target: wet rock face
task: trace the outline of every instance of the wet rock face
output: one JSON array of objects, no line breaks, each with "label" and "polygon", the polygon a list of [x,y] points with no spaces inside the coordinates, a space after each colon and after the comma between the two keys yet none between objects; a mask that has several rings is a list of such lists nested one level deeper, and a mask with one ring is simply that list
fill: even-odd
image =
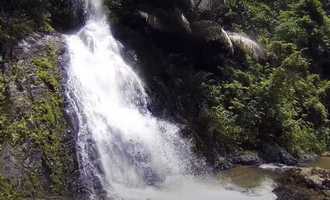
[{"label": "wet rock face", "polygon": [[[112,26],[112,30],[116,38],[127,44],[138,34],[139,39],[135,39],[134,44],[128,44],[128,46],[135,46],[132,48],[142,48],[139,46],[147,46],[141,36],[150,40],[151,45],[156,44],[157,48],[163,49],[172,51],[165,53],[184,54],[200,66],[207,68],[212,66],[214,71],[216,66],[222,64],[223,57],[233,53],[233,45],[228,35],[216,21],[208,20],[202,20],[198,17],[191,17],[198,14],[200,10],[197,8],[190,11],[185,10],[177,1],[167,1],[160,5],[150,1],[131,1],[128,5],[123,3],[115,9],[111,7],[116,6],[111,4],[110,8],[116,17]],[[194,6],[196,3],[192,3]]]},{"label": "wet rock face", "polygon": [[221,40],[223,36],[222,35],[221,26],[214,22],[209,20],[202,20],[193,23],[192,26],[193,33],[196,37],[204,39],[207,42],[216,41]]},{"label": "wet rock face", "polygon": [[211,10],[212,6],[212,2],[214,1],[210,0],[194,0],[195,4],[195,8],[196,7],[202,10]]},{"label": "wet rock face", "polygon": [[[194,11],[188,12],[181,6],[175,1],[170,1],[166,4],[172,5],[167,8],[157,6],[150,3],[146,5],[140,6],[137,3],[138,11],[138,15],[145,20],[150,27],[156,30],[163,32],[179,34],[184,34],[184,37],[192,37],[192,40],[198,40],[205,44],[212,43],[218,43],[218,45],[221,49],[221,46],[228,49],[232,48],[232,45],[226,33],[218,23],[214,21],[210,20],[205,20],[191,19],[191,13],[198,13],[198,11]],[[190,11],[193,7],[194,3],[191,2],[191,6],[188,6]],[[198,6],[205,1],[200,1],[202,2],[197,3],[197,10],[199,10]],[[206,4],[211,4],[210,2],[208,3]]]},{"label": "wet rock face", "polygon": [[174,8],[172,12],[167,12],[163,10],[154,10],[150,12],[144,11],[138,11],[139,15],[143,18],[144,18],[148,25],[149,24],[153,29],[158,30],[163,32],[176,33],[180,33],[187,34],[191,32],[190,25],[189,21],[186,18],[180,9]]},{"label": "wet rock face", "polygon": [[73,32],[77,30],[83,26],[85,22],[87,14],[86,12],[84,0],[51,0],[50,3],[51,5],[50,10],[52,23],[55,28],[60,32],[68,33]]},{"label": "wet rock face", "polygon": [[170,9],[177,7],[183,10],[190,10],[193,8],[194,4],[193,0],[169,0],[165,1],[161,0],[136,0],[135,2],[138,4],[145,4],[150,5],[157,8]]},{"label": "wet rock face", "polygon": [[0,100],[0,114],[1,118],[0,133],[0,197],[10,198],[8,192],[3,191],[1,186],[3,182],[15,189],[9,190],[16,195],[18,199],[29,199],[31,198],[50,199],[55,196],[62,196],[57,199],[72,199],[71,189],[76,190],[77,186],[76,182],[78,174],[75,150],[74,133],[71,128],[71,124],[67,119],[64,107],[64,90],[63,86],[65,77],[62,65],[65,57],[65,46],[62,36],[58,34],[45,35],[35,34],[20,42],[13,50],[13,57],[6,63],[1,66],[0,76],[5,77],[4,86],[6,88],[5,98]]},{"label": "wet rock face", "polygon": [[297,169],[291,169],[287,171],[280,175],[278,182],[278,187],[274,191],[277,196],[278,196],[278,200],[330,200],[330,171],[328,170],[317,168],[299,168]]}]

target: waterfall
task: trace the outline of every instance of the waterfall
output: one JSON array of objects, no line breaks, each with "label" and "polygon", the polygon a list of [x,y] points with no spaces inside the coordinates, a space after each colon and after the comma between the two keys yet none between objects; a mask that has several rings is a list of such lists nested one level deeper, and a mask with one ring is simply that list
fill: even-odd
[{"label": "waterfall", "polygon": [[200,179],[191,175],[190,167],[195,160],[190,148],[190,143],[180,137],[179,128],[174,124],[156,118],[147,110],[148,98],[142,82],[132,68],[125,63],[120,53],[120,46],[111,34],[111,30],[103,10],[101,0],[88,1],[89,19],[81,30],[75,34],[66,36],[66,40],[70,55],[70,65],[68,71],[68,97],[78,116],[79,125],[78,142],[77,140],[80,167],[80,171],[84,179],[85,184],[89,191],[89,199],[106,199],[143,200],[149,199],[160,200],[170,200],[181,199],[185,200],[202,199],[217,199],[221,197],[233,199],[254,199],[254,197],[244,195],[239,192],[228,191],[218,186],[210,180],[206,182],[204,178]]}]

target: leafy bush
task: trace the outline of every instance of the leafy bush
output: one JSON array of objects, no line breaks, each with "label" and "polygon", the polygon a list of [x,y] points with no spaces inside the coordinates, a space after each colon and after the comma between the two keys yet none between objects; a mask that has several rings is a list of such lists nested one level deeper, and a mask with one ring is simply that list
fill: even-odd
[{"label": "leafy bush", "polygon": [[277,55],[277,62],[281,58],[283,58],[278,67],[274,67],[268,64],[262,65],[250,60],[248,64],[248,68],[241,68],[233,66],[226,66],[224,73],[228,80],[224,81],[218,85],[213,85],[209,87],[210,93],[212,115],[217,125],[217,129],[219,134],[227,138],[231,138],[236,145],[241,147],[255,149],[259,148],[261,144],[266,142],[271,143],[275,142],[283,146],[296,156],[304,152],[315,152],[319,153],[325,150],[329,144],[329,134],[330,128],[329,123],[327,87],[330,83],[329,81],[322,81],[319,76],[309,72],[309,68],[310,64],[300,51],[295,50],[294,45],[285,44],[276,42],[270,45],[275,52],[281,49],[286,49],[289,54],[283,55]]}]

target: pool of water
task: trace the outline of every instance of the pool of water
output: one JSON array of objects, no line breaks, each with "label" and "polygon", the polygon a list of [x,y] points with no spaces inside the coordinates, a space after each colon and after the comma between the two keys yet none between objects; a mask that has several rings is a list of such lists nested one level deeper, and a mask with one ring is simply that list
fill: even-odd
[{"label": "pool of water", "polygon": [[274,180],[276,175],[272,170],[264,169],[254,166],[238,166],[236,167],[231,169],[223,172],[219,175],[220,180],[222,180],[228,184],[238,187],[244,190],[253,190],[257,188],[261,187],[264,185],[273,185],[275,184]]},{"label": "pool of water", "polygon": [[[236,191],[241,191],[241,193],[250,194],[247,196],[254,195],[258,196],[267,200],[274,198],[272,191],[276,186],[275,180],[278,176],[278,170],[291,168],[293,167],[288,166],[284,166],[273,164],[265,164],[258,167],[256,166],[238,166],[234,168],[222,172],[218,175],[218,179],[223,183],[224,188],[229,189]],[[305,166],[307,167],[317,167],[330,170],[330,156],[321,156],[318,160]],[[243,200],[247,197],[245,197],[240,200]]]},{"label": "pool of water", "polygon": [[[249,171],[249,169],[245,171],[245,168],[236,168],[232,171],[242,171],[240,172],[249,174],[251,172],[251,177],[241,176],[240,180],[239,182],[237,177],[227,174],[232,172],[227,172],[223,175],[219,175],[219,179],[215,179],[208,177],[191,177],[187,176],[179,178],[177,177],[170,178],[158,188],[151,187],[139,188],[132,188],[128,190],[125,188],[119,193],[124,194],[123,199],[134,200],[185,200],[236,200],[276,200],[276,195],[272,193],[274,186],[272,179],[263,178],[257,179],[260,180],[259,184],[252,185],[238,184],[244,182],[243,179],[257,176],[257,173],[252,172],[253,170]],[[232,182],[228,182],[228,180],[236,180]]]},{"label": "pool of water", "polygon": [[317,161],[311,164],[311,167],[319,167],[325,169],[330,169],[330,156],[321,156]]}]

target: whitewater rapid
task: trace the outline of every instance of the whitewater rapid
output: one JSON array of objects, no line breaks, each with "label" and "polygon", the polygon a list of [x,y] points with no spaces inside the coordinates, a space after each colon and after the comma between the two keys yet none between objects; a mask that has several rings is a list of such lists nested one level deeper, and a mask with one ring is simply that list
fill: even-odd
[{"label": "whitewater rapid", "polygon": [[251,194],[243,193],[238,190],[228,190],[221,181],[207,177],[194,177],[190,166],[196,165],[197,161],[190,149],[190,143],[180,137],[180,130],[176,125],[154,117],[148,110],[148,98],[141,80],[131,67],[126,64],[120,53],[120,44],[114,39],[100,0],[88,1],[91,14],[85,26],[75,34],[66,36],[66,40],[70,55],[70,65],[68,69],[68,98],[78,117],[79,125],[78,141],[77,141],[80,170],[81,175],[89,192],[90,199],[146,200],[192,200],[196,199],[215,200],[220,198],[232,200],[253,199],[274,199],[274,195],[270,192],[272,185],[267,183]]}]

